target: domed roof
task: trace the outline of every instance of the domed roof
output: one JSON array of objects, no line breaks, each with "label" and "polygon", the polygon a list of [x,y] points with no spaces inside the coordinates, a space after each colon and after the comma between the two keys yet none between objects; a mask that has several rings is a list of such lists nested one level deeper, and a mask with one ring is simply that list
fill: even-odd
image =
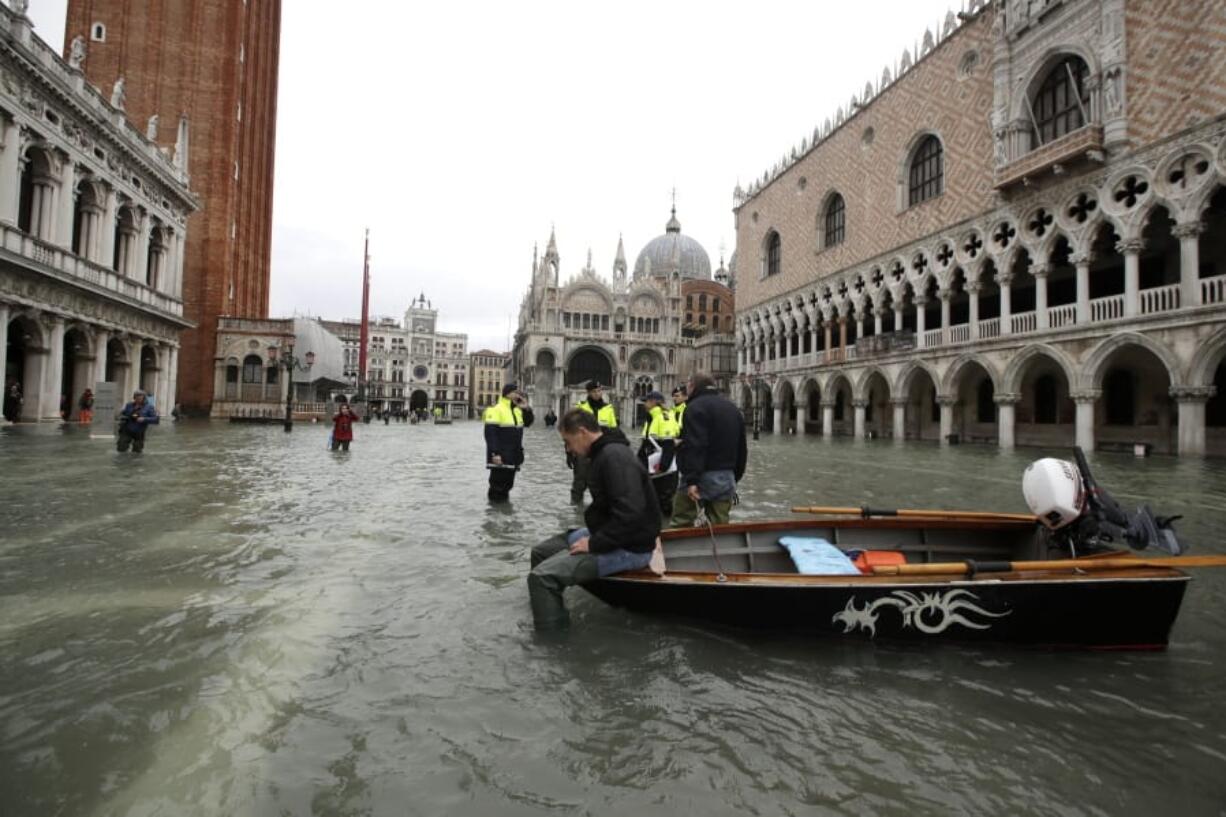
[{"label": "domed roof", "polygon": [[678,270],[682,279],[711,280],[711,265],[707,252],[697,241],[681,234],[681,227],[674,206],[664,234],[648,242],[639,253],[635,264],[633,276],[636,280],[646,276],[667,277]]}]

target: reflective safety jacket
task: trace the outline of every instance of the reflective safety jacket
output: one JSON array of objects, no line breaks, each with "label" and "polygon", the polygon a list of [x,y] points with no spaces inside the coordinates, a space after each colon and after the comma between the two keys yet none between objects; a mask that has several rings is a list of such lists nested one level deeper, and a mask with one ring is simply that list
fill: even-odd
[{"label": "reflective safety jacket", "polygon": [[663,476],[676,471],[675,452],[677,438],[680,434],[680,428],[672,413],[658,405],[649,410],[649,417],[643,428],[643,439],[638,452],[639,459],[652,477]]},{"label": "reflective safety jacket", "polygon": [[533,424],[534,416],[530,408],[521,408],[514,406],[508,397],[501,397],[496,403],[487,408],[483,415],[485,440],[487,449],[486,463],[491,466],[494,455],[500,456],[503,466],[517,467],[523,463],[524,457],[522,445],[523,429]]},{"label": "reflective safety jacket", "polygon": [[678,435],[679,437],[684,424],[683,421],[684,414],[688,403],[683,402],[682,404],[676,405],[672,408],[672,415],[678,429]]},{"label": "reflective safety jacket", "polygon": [[594,410],[589,401],[585,400],[577,404],[577,408],[590,413],[595,414],[599,427],[613,429],[618,427],[616,415],[613,406],[607,403],[603,403],[598,409]]}]

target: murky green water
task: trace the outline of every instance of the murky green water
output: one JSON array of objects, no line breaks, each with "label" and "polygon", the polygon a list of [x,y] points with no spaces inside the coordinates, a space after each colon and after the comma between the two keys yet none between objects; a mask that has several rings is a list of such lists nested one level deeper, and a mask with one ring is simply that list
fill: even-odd
[{"label": "murky green water", "polygon": [[[679,814],[1222,814],[1226,799],[1226,571],[1197,573],[1167,653],[1099,654],[908,648],[775,637],[637,617],[574,592],[575,626],[566,638],[541,640],[532,634],[524,584],[529,545],[573,520],[560,444],[550,431],[529,431],[529,463],[508,510],[486,507],[480,426],[362,426],[349,456],[326,452],[323,427],[239,427],[199,424],[156,428],[143,458],[123,457],[79,430],[21,427],[0,430],[0,815]],[[752,446],[741,516],[777,517],[795,502],[1021,509],[1020,471],[1038,452],[765,438]],[[1226,463],[1098,456],[1097,476],[1122,499],[1151,499],[1161,512],[1187,514],[1181,529],[1201,553],[1226,552]]]}]

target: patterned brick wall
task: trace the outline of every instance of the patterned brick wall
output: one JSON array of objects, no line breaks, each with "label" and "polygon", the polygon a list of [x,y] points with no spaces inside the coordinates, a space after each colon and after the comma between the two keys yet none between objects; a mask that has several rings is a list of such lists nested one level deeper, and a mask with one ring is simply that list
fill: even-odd
[{"label": "patterned brick wall", "polygon": [[[141,128],[152,114],[160,115],[159,142],[173,145],[180,114],[186,113],[190,121],[190,187],[201,197],[202,209],[189,220],[183,284],[185,315],[199,327],[183,334],[179,363],[179,400],[190,409],[206,409],[212,399],[217,316],[267,318],[270,269],[272,197],[281,0],[145,0],[69,0],[64,49],[77,35],[84,35],[89,53],[83,66],[88,80],[109,96],[116,78],[124,76],[128,117]],[[106,25],[105,42],[92,41],[89,30],[96,21]]]},{"label": "patterned brick wall", "polygon": [[1125,9],[1128,64],[1128,105],[1129,135],[1134,147],[1154,142],[1220,115],[1226,108],[1226,4],[1218,0],[1130,0]]},{"label": "patterned brick wall", "polygon": [[[993,99],[991,13],[984,13],[958,30],[835,132],[738,210],[737,222],[737,310],[749,308],[804,284],[984,211],[993,203],[993,148],[989,118]],[[899,175],[905,181],[905,159],[917,136],[926,131],[935,132],[943,142],[945,154],[945,193],[920,205],[900,210]],[[838,190],[846,203],[846,238],[842,244],[818,252],[817,219],[830,192]],[[773,228],[782,236],[782,272],[760,281],[760,259],[765,235]],[[976,52],[977,62],[968,75],[958,69],[971,51]],[[865,137],[871,127],[871,144]]]}]

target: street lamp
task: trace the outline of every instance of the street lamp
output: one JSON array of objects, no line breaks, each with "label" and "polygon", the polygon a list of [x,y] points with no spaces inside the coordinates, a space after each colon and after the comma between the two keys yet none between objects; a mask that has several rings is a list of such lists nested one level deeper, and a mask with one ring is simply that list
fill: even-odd
[{"label": "street lamp", "polygon": [[304,356],[305,364],[293,354],[293,345],[291,344],[285,347],[284,353],[279,355],[279,347],[274,345],[268,346],[268,359],[286,371],[286,398],[284,428],[284,432],[291,432],[293,424],[292,417],[292,393],[293,385],[292,376],[294,371],[309,371],[315,360],[315,354],[310,350]]}]

